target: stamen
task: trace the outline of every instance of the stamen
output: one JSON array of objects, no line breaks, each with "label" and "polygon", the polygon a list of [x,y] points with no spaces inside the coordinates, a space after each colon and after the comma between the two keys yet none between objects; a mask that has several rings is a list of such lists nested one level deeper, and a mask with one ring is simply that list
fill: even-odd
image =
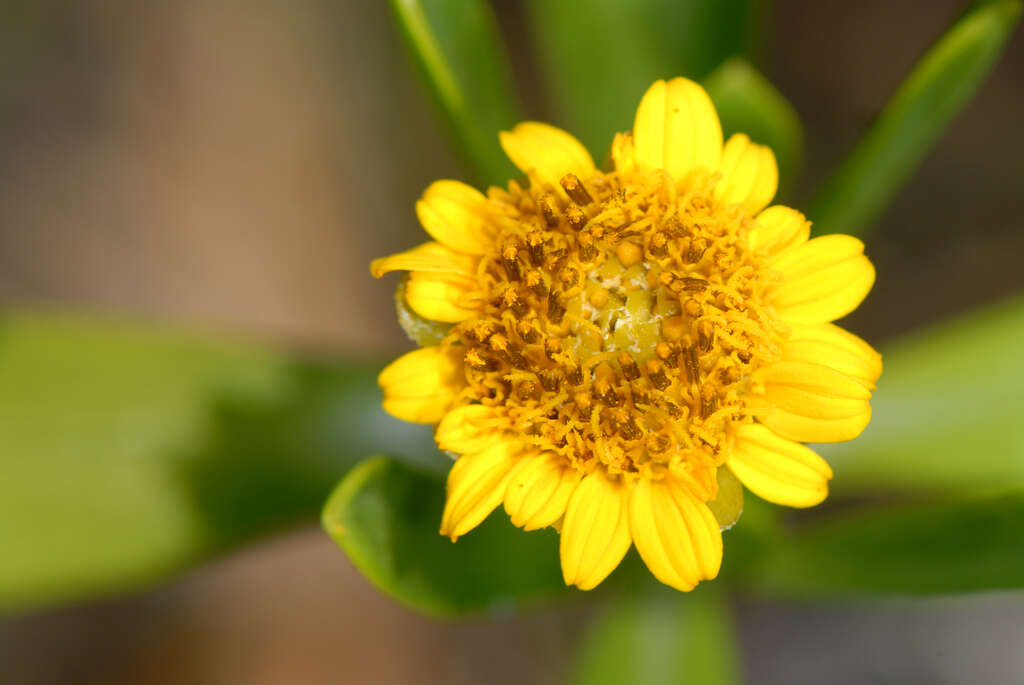
[{"label": "stamen", "polygon": [[565,175],[559,182],[569,197],[579,206],[585,206],[592,203],[593,199],[580,180],[575,174],[570,173]]}]

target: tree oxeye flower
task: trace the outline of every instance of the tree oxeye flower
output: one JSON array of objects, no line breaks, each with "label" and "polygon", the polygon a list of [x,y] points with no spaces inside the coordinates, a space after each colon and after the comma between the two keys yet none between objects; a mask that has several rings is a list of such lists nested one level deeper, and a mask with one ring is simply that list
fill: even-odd
[{"label": "tree oxeye flower", "polygon": [[513,523],[527,530],[553,526],[561,530],[560,555],[565,582],[590,590],[615,569],[632,544],[659,581],[684,591],[719,574],[723,529],[739,515],[714,508],[721,485],[733,476],[759,497],[785,506],[808,507],[824,500],[832,469],[802,442],[844,441],[857,437],[871,418],[870,399],[882,360],[867,343],[830,323],[854,310],[868,293],[876,275],[858,239],[840,234],[809,239],[810,224],[800,212],[770,203],[777,189],[777,167],[773,152],[738,133],[725,142],[714,106],[701,86],[681,78],[652,84],[639,105],[632,133],[617,135],[612,143],[610,171],[600,171],[579,141],[555,127],[527,121],[500,135],[501,145],[529,181],[482,193],[457,181],[436,181],[416,205],[421,224],[434,241],[372,263],[371,272],[409,271],[400,296],[417,317],[451,325],[438,343],[407,353],[379,375],[387,412],[409,421],[436,425],[437,445],[457,456],[449,475],[440,532],[454,540],[470,531],[502,503]]}]

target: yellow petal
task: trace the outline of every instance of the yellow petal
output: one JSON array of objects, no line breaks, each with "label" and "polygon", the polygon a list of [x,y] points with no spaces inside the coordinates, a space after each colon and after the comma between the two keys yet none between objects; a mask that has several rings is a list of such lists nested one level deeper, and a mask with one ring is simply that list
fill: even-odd
[{"label": "yellow petal", "polygon": [[582,479],[569,500],[561,531],[560,554],[563,576],[567,585],[575,585],[584,590],[592,589],[614,570],[628,550],[631,542],[628,520],[628,490],[623,484],[607,479],[601,472],[594,472]]},{"label": "yellow petal", "polygon": [[776,205],[763,210],[756,218],[756,226],[750,231],[749,238],[751,250],[761,251],[767,255],[779,255],[792,248],[807,242],[810,234],[810,224],[802,213],[788,207]]},{"label": "yellow petal", "polygon": [[725,205],[742,204],[748,214],[754,214],[766,207],[776,193],[778,181],[778,169],[774,154],[770,148],[754,143],[744,134],[735,134],[725,143],[719,168],[722,178],[715,188],[714,195],[717,200]]},{"label": "yellow petal", "polygon": [[429,235],[439,242],[459,252],[476,255],[485,253],[493,244],[494,230],[491,225],[486,196],[464,183],[450,180],[441,180],[430,185],[415,206],[420,223]]},{"label": "yellow petal", "polygon": [[791,335],[782,344],[782,360],[811,363],[826,366],[865,383],[868,387],[873,388],[882,371],[882,356],[862,339],[833,324],[818,324],[816,325],[795,325],[791,327]]},{"label": "yellow petal", "polygon": [[556,190],[559,194],[564,194],[559,181],[567,174],[572,173],[585,180],[593,174],[595,168],[592,158],[584,146],[571,135],[553,126],[536,122],[523,122],[514,127],[511,132],[501,132],[499,136],[502,147],[509,158],[530,180],[532,185]]},{"label": "yellow petal", "polygon": [[734,446],[727,465],[746,487],[761,498],[777,504],[794,507],[808,507],[818,504],[827,496],[829,480],[833,475],[830,467],[822,458],[806,446],[780,437],[762,425],[753,424],[743,426],[737,430]]},{"label": "yellow petal", "polygon": [[685,78],[675,78],[668,82],[659,80],[650,87],[643,97],[636,113],[633,131],[636,162],[644,169],[664,169],[677,181],[684,179],[691,170],[702,168],[710,172],[718,168],[722,150],[722,134],[720,122],[711,100],[701,86]]},{"label": "yellow petal", "polygon": [[403,355],[385,368],[377,378],[384,395],[383,406],[386,411],[400,419],[418,423],[435,423],[443,417],[456,395],[465,384],[462,348],[455,346],[435,346],[418,349]]},{"label": "yellow petal", "polygon": [[454,541],[480,524],[502,501],[510,473],[516,461],[516,454],[520,448],[517,442],[505,440],[497,442],[481,452],[462,456],[454,463],[447,480],[447,496],[440,529],[441,534],[449,537]]},{"label": "yellow petal", "polygon": [[660,581],[682,591],[690,591],[700,580],[714,578],[719,571],[722,555],[722,541],[719,524],[706,504],[695,497],[689,489],[671,479],[656,481],[643,479],[636,484],[630,499],[629,516],[631,534],[640,556],[656,578]]},{"label": "yellow petal", "polygon": [[462,454],[480,452],[502,437],[502,432],[496,428],[500,417],[495,407],[478,404],[468,404],[456,408],[446,413],[438,425],[435,434],[435,441],[440,449]]},{"label": "yellow petal", "polygon": [[475,279],[475,260],[436,242],[428,242],[404,252],[382,258],[375,259],[371,264],[371,273],[377,279],[390,272],[400,270],[455,274]]},{"label": "yellow petal", "polygon": [[875,276],[874,267],[863,254],[863,243],[855,238],[844,235],[830,235],[813,239],[782,254],[767,264],[782,275],[782,282],[771,291],[770,300],[780,317],[788,322],[807,324],[826,323],[844,316],[855,309],[871,289]]},{"label": "yellow petal", "polygon": [[419,315],[429,320],[451,323],[456,323],[477,315],[476,303],[477,285],[474,279],[448,274],[412,271],[406,285],[406,302]]},{"label": "yellow petal", "polygon": [[552,452],[520,458],[509,480],[505,496],[505,509],[514,525],[530,530],[548,527],[564,515],[568,501],[580,481],[581,474],[561,457]]},{"label": "yellow petal", "polygon": [[830,368],[816,364],[782,361],[758,372],[759,382],[763,383],[763,398],[769,407],[759,419],[763,424],[783,437],[798,441],[815,442],[832,442],[848,440],[860,434],[870,420],[870,390],[861,383]]}]

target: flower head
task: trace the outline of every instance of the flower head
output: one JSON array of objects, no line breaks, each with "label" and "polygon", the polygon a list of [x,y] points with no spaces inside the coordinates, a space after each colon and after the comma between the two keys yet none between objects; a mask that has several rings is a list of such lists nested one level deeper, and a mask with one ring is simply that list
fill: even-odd
[{"label": "flower head", "polygon": [[452,325],[439,343],[404,355],[380,374],[385,409],[401,419],[435,425],[438,446],[458,456],[449,475],[441,533],[454,539],[467,533],[502,503],[513,523],[526,529],[558,526],[564,581],[588,590],[615,569],[632,544],[658,580],[684,591],[718,574],[722,556],[721,524],[712,511],[722,479],[732,474],[752,492],[772,502],[805,508],[824,500],[832,470],[802,442],[844,441],[859,435],[870,419],[869,397],[881,370],[881,358],[867,343],[829,323],[855,309],[873,285],[874,271],[856,238],[837,234],[809,240],[809,223],[801,213],[783,206],[767,207],[776,192],[777,168],[773,152],[738,133],[723,144],[720,123],[708,95],[695,83],[679,78],[655,83],[640,102],[632,133],[617,135],[611,146],[611,171],[600,171],[580,142],[557,128],[528,121],[501,135],[501,146],[529,181],[482,193],[461,183],[442,180],[431,185],[417,205],[418,217],[434,241],[372,263],[375,277],[396,269],[410,272],[400,296],[416,316]]}]

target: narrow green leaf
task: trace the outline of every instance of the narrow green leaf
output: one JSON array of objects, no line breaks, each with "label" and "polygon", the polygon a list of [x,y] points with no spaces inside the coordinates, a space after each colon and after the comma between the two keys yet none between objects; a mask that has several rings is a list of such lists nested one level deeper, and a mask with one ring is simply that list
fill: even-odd
[{"label": "narrow green leaf", "polygon": [[541,60],[540,73],[546,77],[550,97],[558,111],[558,122],[579,138],[599,161],[605,157],[615,132],[631,130],[636,106],[645,91],[655,80],[680,76],[701,79],[726,58],[735,55],[749,56],[754,51],[761,0],[691,0],[687,2],[660,0],[595,0],[586,4],[533,0],[528,5],[532,33],[537,39]]},{"label": "narrow green leaf", "polygon": [[774,86],[745,60],[735,57],[722,64],[705,79],[703,84],[714,102],[720,118],[726,139],[734,133],[746,133],[753,141],[769,146],[774,152],[779,166],[781,195],[791,185],[799,171],[803,156],[803,135],[801,123],[795,109]]},{"label": "narrow green leaf", "polygon": [[738,651],[727,606],[712,586],[703,586],[687,594],[659,586],[640,595],[617,598],[606,614],[598,618],[582,642],[577,664],[570,680],[575,685],[617,685],[623,683],[643,683],[647,685],[671,685],[679,683],[699,683],[703,685],[728,685],[739,682],[738,667]]},{"label": "narrow green leaf", "polygon": [[388,418],[379,408],[375,363],[307,363],[273,350],[134,325],[38,315],[8,315],[0,318],[0,577],[0,611],[32,608],[108,594],[148,585],[243,540],[302,521],[313,521],[330,489],[348,466],[374,449],[386,448],[408,459],[440,458],[429,433]]},{"label": "narrow green leaf", "polygon": [[852,153],[822,190],[809,215],[815,222],[815,232],[822,234],[836,233],[865,234],[887,203],[913,172],[953,118],[970,99],[992,68],[1007,42],[1020,16],[1022,5],[1019,0],[981,3],[961,18],[925,55],[895,93],[877,120]]},{"label": "narrow green leaf", "polygon": [[835,496],[873,494],[881,490],[953,492],[1024,484],[1024,441],[1021,437],[1020,413],[1024,403],[1024,370],[1019,349],[1024,338],[1024,297],[1019,297],[909,336],[882,351],[885,368],[874,397],[872,422],[862,436],[848,443],[820,446],[819,452],[831,463],[836,473],[831,486]]},{"label": "narrow green leaf", "polygon": [[409,51],[423,77],[426,86],[442,112],[462,153],[478,183],[502,185],[515,175],[513,168],[504,155],[498,143],[498,132],[509,128],[522,119],[502,40],[491,7],[483,0],[391,0],[391,6]]},{"label": "narrow green leaf", "polygon": [[496,514],[454,544],[438,533],[444,501],[444,484],[441,479],[417,472],[385,457],[363,461],[344,478],[325,505],[322,516],[323,527],[371,582],[404,604],[432,616],[451,616],[474,611],[506,609],[566,591],[559,568],[558,537],[553,530],[527,532],[514,528],[506,516]]},{"label": "narrow green leaf", "polygon": [[749,567],[751,586],[765,593],[803,597],[874,594],[928,595],[983,590],[1024,588],[1024,558],[1020,546],[1020,532],[1024,526],[1024,490],[1018,489],[1000,496],[916,505],[908,505],[856,512],[802,529],[783,542],[779,540],[757,563]]}]

